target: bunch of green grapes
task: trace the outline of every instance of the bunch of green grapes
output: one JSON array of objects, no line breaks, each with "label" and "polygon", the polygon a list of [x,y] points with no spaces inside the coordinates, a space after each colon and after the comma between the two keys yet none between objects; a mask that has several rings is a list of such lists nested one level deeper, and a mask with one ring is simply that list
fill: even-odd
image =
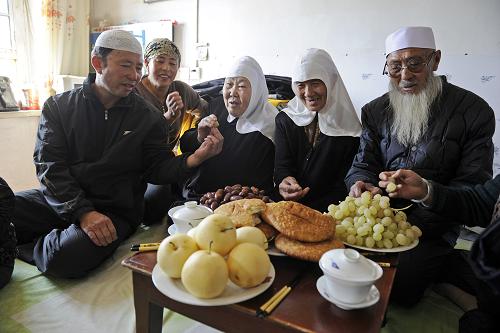
[{"label": "bunch of green grapes", "polygon": [[371,248],[383,248],[390,249],[394,247],[410,245],[421,236],[422,232],[417,226],[412,226],[407,220],[406,214],[401,210],[392,209],[390,206],[390,198],[379,194],[373,195],[367,191],[357,198],[349,196],[337,205],[333,204],[329,205],[328,212],[337,222],[336,229],[336,237],[349,244]]}]

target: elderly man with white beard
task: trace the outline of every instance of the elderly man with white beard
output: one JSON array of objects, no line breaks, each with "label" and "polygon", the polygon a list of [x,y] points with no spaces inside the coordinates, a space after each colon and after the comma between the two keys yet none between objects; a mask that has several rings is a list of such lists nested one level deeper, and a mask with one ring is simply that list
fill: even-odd
[{"label": "elderly man with white beard", "polygon": [[[377,186],[379,172],[402,169],[411,169],[426,179],[446,185],[459,187],[465,185],[481,184],[492,178],[493,145],[492,138],[495,127],[494,112],[486,102],[474,93],[448,83],[445,76],[435,76],[433,72],[437,70],[441,57],[441,51],[436,49],[433,32],[430,27],[404,27],[389,35],[386,40],[386,61],[383,72],[390,77],[389,92],[362,107],[362,133],[359,150],[345,179],[351,195],[357,197],[364,191],[383,193]],[[409,251],[402,252],[391,297],[395,301],[410,306],[418,302],[426,289],[431,283],[443,280],[459,284],[456,280],[470,269],[453,247],[458,234],[459,224],[426,208],[418,201],[406,211],[409,222],[420,227],[423,233],[419,246]],[[458,285],[464,289],[471,290],[465,285]],[[410,203],[398,203],[403,207]]]}]

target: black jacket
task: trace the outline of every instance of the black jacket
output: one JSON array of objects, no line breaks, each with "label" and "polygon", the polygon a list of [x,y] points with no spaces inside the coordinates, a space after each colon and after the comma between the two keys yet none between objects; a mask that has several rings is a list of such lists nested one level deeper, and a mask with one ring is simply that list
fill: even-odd
[{"label": "black jacket", "polygon": [[[224,138],[223,147],[221,153],[204,162],[197,171],[184,185],[183,194],[186,199],[198,199],[205,193],[233,185],[238,184],[245,186],[254,186],[265,191],[267,195],[273,195],[273,173],[275,148],[273,142],[258,131],[242,134],[238,133],[236,129],[237,118],[229,124],[227,120],[228,114],[222,96],[210,100],[208,113],[216,115],[219,123],[219,130]],[[197,128],[185,131],[180,141],[182,151],[194,151],[200,144],[197,139]]]},{"label": "black jacket", "polygon": [[[482,184],[492,177],[493,146],[492,138],[495,128],[495,120],[493,110],[484,100],[471,92],[448,83],[443,75],[443,92],[432,105],[428,129],[418,145],[407,147],[401,146],[391,134],[391,110],[389,104],[389,95],[385,94],[362,107],[362,122],[363,130],[359,150],[346,177],[346,184],[349,188],[358,180],[378,185],[378,174],[382,171],[404,168],[413,170],[425,178],[446,185],[458,186],[465,185]],[[454,221],[415,205],[408,212],[408,220],[422,228],[425,236],[437,236],[449,230]]]},{"label": "black jacket", "polygon": [[320,133],[318,141],[315,147],[310,144],[305,133],[304,127],[296,125],[286,113],[280,112],[275,119],[276,127],[275,142],[276,146],[274,179],[277,186],[288,176],[293,176],[302,188],[310,187],[310,191],[300,202],[319,211],[326,212],[328,205],[344,200],[347,193],[344,178],[352,163],[353,158],[359,148],[359,138],[348,136],[328,136]]},{"label": "black jacket", "polygon": [[459,189],[442,185],[432,181],[433,189],[433,194],[432,203],[428,208],[441,214],[455,219],[465,225],[473,227],[474,226],[486,227],[493,221],[492,217],[495,205],[500,195],[500,175],[497,175],[494,179],[490,180],[483,185],[477,185],[473,187],[466,187]]},{"label": "black jacket", "polygon": [[14,194],[6,182],[0,177],[0,290],[9,281],[13,271],[16,254],[16,239],[14,227],[12,226],[15,201]]},{"label": "black jacket", "polygon": [[91,85],[95,79],[95,74],[90,74],[82,87],[51,97],[45,102],[40,120],[34,155],[36,169],[43,193],[48,203],[61,218],[71,224],[84,213],[92,210],[113,212],[134,224],[138,224],[142,211],[145,182],[156,183],[168,183],[189,176],[185,161],[187,154],[176,159],[167,146],[167,128],[161,114],[157,112],[141,97],[133,93],[121,99],[111,108],[106,110],[93,91]]},{"label": "black jacket", "polygon": [[471,257],[471,265],[478,277],[489,284],[498,293],[500,293],[500,183],[500,175],[482,185],[459,189],[449,187],[433,182],[433,196],[432,205],[428,208],[445,215],[454,218],[469,226],[481,226],[486,228],[474,243],[470,253]]}]

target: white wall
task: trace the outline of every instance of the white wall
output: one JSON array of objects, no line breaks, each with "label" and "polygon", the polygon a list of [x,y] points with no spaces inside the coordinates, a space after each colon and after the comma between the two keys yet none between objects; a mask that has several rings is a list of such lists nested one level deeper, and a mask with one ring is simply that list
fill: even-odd
[{"label": "white wall", "polygon": [[[289,75],[295,56],[308,47],[324,48],[331,54],[341,74],[358,113],[362,105],[386,91],[388,79],[380,74],[385,61],[384,42],[386,36],[401,26],[410,25],[425,25],[433,28],[438,48],[442,50],[442,59],[438,73],[447,75],[451,82],[474,92],[484,98],[500,116],[500,0],[423,0],[415,2],[396,2],[388,0],[346,0],[170,0],[147,5],[141,0],[115,0],[99,1],[93,0],[91,15],[91,26],[97,25],[98,21],[105,18],[112,24],[119,24],[131,21],[148,21],[162,19],[176,19],[180,24],[175,28],[174,39],[184,56],[183,66],[196,66],[195,41],[201,42],[209,43],[209,60],[198,62],[202,69],[202,80],[223,77],[225,70],[236,57],[249,54],[258,60],[266,74]],[[199,26],[197,31],[197,3],[199,3]],[[500,129],[494,139],[500,146]]]},{"label": "white wall", "polygon": [[0,112],[0,154],[1,158],[0,169],[0,175],[9,185],[14,192],[39,187],[38,181],[36,177],[35,169],[33,161],[33,155],[36,135],[36,131],[38,126],[40,111],[23,111],[19,112]]},{"label": "white wall", "polygon": [[[451,81],[481,93],[483,86],[495,86],[500,91],[500,0],[449,0],[441,1],[427,0],[410,3],[397,3],[388,0],[370,1],[359,0],[343,1],[319,0],[291,0],[285,1],[269,0],[236,1],[224,0],[200,0],[200,41],[209,43],[210,60],[202,65],[207,79],[223,75],[224,70],[235,57],[246,54],[254,56],[261,64],[265,73],[289,75],[295,56],[306,48],[313,47],[323,48],[330,52],[340,71],[357,109],[368,101],[386,91],[387,79],[380,74],[385,61],[384,40],[389,33],[404,25],[424,25],[433,27],[438,48],[442,49],[443,55],[440,72],[451,75]],[[500,111],[500,102],[494,100],[493,89],[485,88],[486,99],[490,97]],[[483,85],[480,80],[483,75],[496,75],[495,79]]]},{"label": "white wall", "polygon": [[171,0],[146,4],[141,0],[91,0],[91,7],[90,24],[91,28],[98,26],[100,21],[105,20],[111,25],[120,25],[130,23],[149,22],[154,21],[171,19],[177,22],[174,28],[174,41],[181,51],[182,62],[181,66],[195,66],[195,50],[194,45],[196,41],[196,0]]}]

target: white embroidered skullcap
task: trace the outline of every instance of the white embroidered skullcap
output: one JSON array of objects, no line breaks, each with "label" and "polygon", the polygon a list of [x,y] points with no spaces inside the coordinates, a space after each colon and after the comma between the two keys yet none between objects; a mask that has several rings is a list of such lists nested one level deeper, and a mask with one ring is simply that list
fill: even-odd
[{"label": "white embroidered skullcap", "polygon": [[431,27],[403,27],[392,33],[387,37],[385,42],[386,50],[386,56],[395,51],[407,48],[419,48],[436,49],[434,36]]},{"label": "white embroidered skullcap", "polygon": [[122,30],[108,30],[101,33],[96,40],[95,47],[103,47],[112,49],[116,50],[127,51],[138,54],[142,57],[142,47],[138,40],[129,32]]}]

